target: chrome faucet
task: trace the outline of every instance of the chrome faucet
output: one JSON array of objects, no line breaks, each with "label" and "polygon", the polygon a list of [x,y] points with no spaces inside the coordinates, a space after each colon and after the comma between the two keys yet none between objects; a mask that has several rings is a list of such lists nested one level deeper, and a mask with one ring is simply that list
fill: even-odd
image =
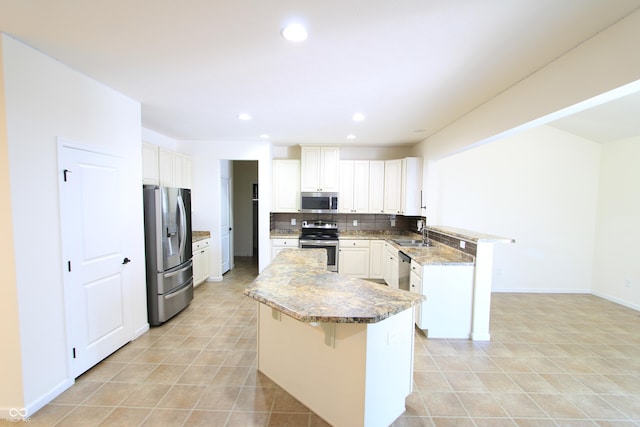
[{"label": "chrome faucet", "polygon": [[422,223],[422,230],[421,228],[422,236],[422,240],[423,244],[428,245],[429,241],[429,235],[428,230],[426,224],[426,217],[425,219]]}]

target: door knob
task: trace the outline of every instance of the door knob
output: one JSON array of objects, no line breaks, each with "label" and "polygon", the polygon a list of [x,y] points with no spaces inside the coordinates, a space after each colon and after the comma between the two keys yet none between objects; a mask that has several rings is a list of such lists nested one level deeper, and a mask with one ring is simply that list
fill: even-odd
[{"label": "door knob", "polygon": [[125,257],[122,263],[123,264],[127,264],[131,262],[131,260],[129,258]]}]

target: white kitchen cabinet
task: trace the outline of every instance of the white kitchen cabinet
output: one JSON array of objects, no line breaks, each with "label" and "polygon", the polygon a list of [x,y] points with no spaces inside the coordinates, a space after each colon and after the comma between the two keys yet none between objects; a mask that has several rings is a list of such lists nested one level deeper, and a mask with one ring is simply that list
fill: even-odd
[{"label": "white kitchen cabinet", "polygon": [[392,288],[399,289],[399,265],[398,250],[388,243],[385,243],[385,249],[384,272],[384,280],[387,285]]},{"label": "white kitchen cabinet", "polygon": [[211,273],[210,244],[210,239],[205,239],[194,242],[192,245],[193,260],[193,275],[194,287],[207,280]]},{"label": "white kitchen cabinet", "polygon": [[402,172],[402,159],[397,159],[395,160],[391,160],[385,161],[384,186],[383,207],[384,213],[395,214],[400,214],[402,201],[401,196]]},{"label": "white kitchen cabinet", "polygon": [[165,148],[160,147],[158,151],[159,177],[159,185],[169,187],[188,188],[192,188],[192,160],[190,156],[172,151]]},{"label": "white kitchen cabinet", "polygon": [[299,212],[300,208],[300,161],[296,159],[274,159],[273,164],[273,212]]},{"label": "white kitchen cabinet", "polygon": [[422,191],[422,159],[415,157],[407,157],[402,160],[401,189],[401,214],[407,216],[417,216],[421,215]]},{"label": "white kitchen cabinet", "polygon": [[174,155],[174,186],[180,188],[192,188],[192,159],[190,156],[180,153],[175,152]]},{"label": "white kitchen cabinet", "polygon": [[142,142],[142,172],[143,184],[152,185],[159,185],[159,151],[157,146]]},{"label": "white kitchen cabinet", "polygon": [[[422,267],[414,261],[412,259],[411,263],[410,276],[410,291],[419,294],[423,294],[422,287]],[[423,324],[422,315],[422,304],[415,305],[415,310],[414,314],[415,322],[418,327]]]},{"label": "white kitchen cabinet", "polygon": [[341,275],[359,278],[369,278],[370,249],[369,244],[369,240],[340,240],[339,245],[339,256],[338,271]]},{"label": "white kitchen cabinet", "polygon": [[384,203],[385,161],[370,161],[369,164],[369,187],[368,185],[369,195],[368,199],[369,203],[368,213],[380,213],[384,212]]},{"label": "white kitchen cabinet", "polygon": [[272,261],[284,248],[298,248],[298,244],[299,240],[298,238],[272,238],[271,241],[272,248],[271,249]]},{"label": "white kitchen cabinet", "polygon": [[339,170],[339,147],[309,147],[303,146],[301,149],[301,191],[306,192],[338,192]]},{"label": "white kitchen cabinet", "polygon": [[409,216],[416,216],[421,215],[422,160],[422,158],[412,157],[402,159],[390,160],[385,162],[384,200],[384,213],[397,214]]},{"label": "white kitchen cabinet", "polygon": [[347,161],[340,161],[339,194],[339,211],[345,213],[369,213],[369,161],[363,160],[349,160]]},{"label": "white kitchen cabinet", "polygon": [[369,278],[376,279],[384,279],[385,246],[385,240],[370,240],[370,250],[369,273]]},{"label": "white kitchen cabinet", "polygon": [[411,267],[411,291],[420,292],[428,298],[422,303],[416,311],[416,325],[426,333],[429,338],[469,339],[471,337],[473,285],[474,269],[473,265],[430,265],[420,266],[412,262]]}]

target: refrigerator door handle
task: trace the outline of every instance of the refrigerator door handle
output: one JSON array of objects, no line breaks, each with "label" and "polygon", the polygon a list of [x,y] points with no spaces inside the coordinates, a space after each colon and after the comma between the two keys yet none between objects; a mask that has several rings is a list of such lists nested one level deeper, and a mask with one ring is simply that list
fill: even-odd
[{"label": "refrigerator door handle", "polygon": [[177,198],[178,205],[180,212],[181,217],[180,224],[180,238],[179,251],[181,258],[184,256],[184,252],[186,244],[187,234],[187,223],[186,210],[182,196],[179,195]]},{"label": "refrigerator door handle", "polygon": [[183,272],[186,270],[187,270],[192,267],[192,262],[190,261],[186,266],[178,270],[167,273],[164,274],[164,277],[167,278],[174,276]]}]

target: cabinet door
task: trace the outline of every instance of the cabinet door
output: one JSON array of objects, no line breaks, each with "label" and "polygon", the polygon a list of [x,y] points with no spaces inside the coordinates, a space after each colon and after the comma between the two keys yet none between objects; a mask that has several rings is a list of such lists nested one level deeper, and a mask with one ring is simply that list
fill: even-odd
[{"label": "cabinet door", "polygon": [[384,213],[395,214],[400,213],[401,202],[402,164],[401,158],[396,160],[385,161],[384,190]]},{"label": "cabinet door", "polygon": [[340,177],[339,200],[339,212],[350,213],[354,212],[354,161],[340,161]]},{"label": "cabinet door", "polygon": [[369,205],[368,212],[373,213],[382,213],[384,210],[384,184],[385,180],[384,176],[385,166],[385,161],[369,161]]},{"label": "cabinet door", "polygon": [[417,216],[421,214],[422,192],[422,158],[410,157],[402,160],[401,191],[401,214],[406,215]]},{"label": "cabinet door", "polygon": [[[422,294],[422,278],[412,270],[410,274],[410,291],[418,294]],[[421,308],[424,303],[422,303],[415,306],[415,322],[417,326],[421,329],[425,329],[426,325],[422,317],[422,313],[425,311]]]},{"label": "cabinet door", "polygon": [[399,288],[399,266],[398,253],[396,249],[385,243],[385,258],[384,267],[385,265],[384,278],[386,284],[390,287],[397,289]]},{"label": "cabinet door", "polygon": [[369,248],[347,248],[339,248],[339,273],[344,276],[360,278],[368,278],[369,274]]},{"label": "cabinet door", "polygon": [[150,144],[142,143],[142,170],[143,184],[159,185],[159,151],[157,146]]},{"label": "cabinet door", "polygon": [[180,167],[180,171],[179,173],[176,166],[176,186],[180,188],[185,188],[192,189],[192,159],[190,156],[179,153],[175,153],[177,159],[179,159]]},{"label": "cabinet door", "polygon": [[212,264],[211,261],[211,257],[210,246],[206,246],[201,253],[202,263],[202,280],[205,281],[208,279],[211,274],[211,268]]},{"label": "cabinet door", "polygon": [[354,161],[353,188],[353,210],[357,213],[369,213],[369,161]]},{"label": "cabinet door", "polygon": [[385,252],[384,244],[385,245],[384,240],[370,240],[370,267],[369,278],[378,279],[384,278]]},{"label": "cabinet door", "polygon": [[203,268],[202,255],[200,251],[194,243],[192,251],[193,255],[192,257],[193,269],[193,281],[194,285],[198,284],[202,281],[203,275]]},{"label": "cabinet door", "polygon": [[298,212],[300,208],[300,160],[277,159],[273,161],[273,212]]},{"label": "cabinet door", "polygon": [[173,187],[175,182],[174,161],[174,153],[171,151],[163,148],[159,148],[159,181],[161,186]]},{"label": "cabinet door", "polygon": [[336,147],[321,147],[320,178],[320,191],[331,192],[339,192],[339,149]]},{"label": "cabinet door", "polygon": [[300,180],[301,184],[301,191],[321,191],[320,175],[321,171],[321,151],[320,147],[301,147],[301,176]]}]

